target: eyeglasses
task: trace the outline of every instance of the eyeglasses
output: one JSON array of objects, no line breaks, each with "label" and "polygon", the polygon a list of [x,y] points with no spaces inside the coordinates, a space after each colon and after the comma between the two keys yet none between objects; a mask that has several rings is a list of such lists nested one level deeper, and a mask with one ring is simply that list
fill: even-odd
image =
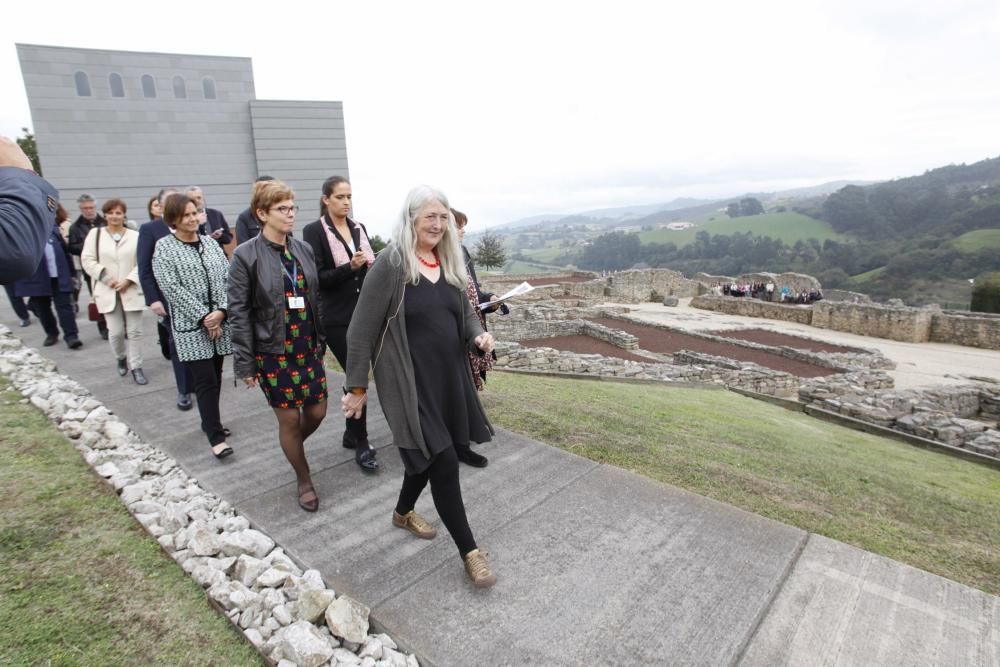
[{"label": "eyeglasses", "polygon": [[290,206],[280,206],[272,208],[271,210],[275,210],[283,215],[287,215],[290,213],[296,213],[299,209],[299,205],[292,205]]}]

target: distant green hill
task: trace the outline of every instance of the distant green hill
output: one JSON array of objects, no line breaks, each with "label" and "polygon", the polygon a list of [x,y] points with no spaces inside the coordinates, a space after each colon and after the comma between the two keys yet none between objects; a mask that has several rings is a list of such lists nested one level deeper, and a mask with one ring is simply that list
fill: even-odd
[{"label": "distant green hill", "polygon": [[885,273],[887,267],[884,266],[850,277],[850,282],[853,284],[861,284],[875,279]]},{"label": "distant green hill", "polygon": [[791,212],[784,212],[734,218],[729,218],[722,214],[716,215],[714,220],[706,220],[696,223],[696,226],[683,230],[658,229],[639,233],[641,244],[673,242],[677,247],[683,247],[693,242],[698,232],[705,231],[710,235],[726,235],[749,232],[755,236],[767,236],[781,240],[787,245],[813,238],[821,242],[828,239],[841,241],[849,239],[845,235],[834,232],[829,224],[803,214]]},{"label": "distant green hill", "polygon": [[978,229],[963,234],[954,239],[952,243],[955,248],[963,252],[970,253],[985,249],[993,249],[1000,250],[1000,229]]},{"label": "distant green hill", "polygon": [[521,254],[530,259],[541,263],[550,264],[554,262],[557,258],[569,255],[573,257],[579,256],[580,252],[578,248],[552,247],[535,249],[522,250]]}]

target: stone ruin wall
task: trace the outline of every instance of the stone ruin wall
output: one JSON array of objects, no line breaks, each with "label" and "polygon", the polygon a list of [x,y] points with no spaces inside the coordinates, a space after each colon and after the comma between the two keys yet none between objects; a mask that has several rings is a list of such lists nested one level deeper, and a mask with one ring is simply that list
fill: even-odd
[{"label": "stone ruin wall", "polygon": [[691,307],[731,314],[793,322],[808,325],[812,323],[813,315],[812,309],[806,305],[788,305],[749,298],[703,295],[693,298],[690,303]]},{"label": "stone ruin wall", "polygon": [[929,339],[933,342],[947,343],[989,349],[1000,350],[1000,315],[996,314],[963,312],[964,311],[943,311],[933,315]]},{"label": "stone ruin wall", "polygon": [[704,273],[697,273],[693,279],[709,290],[718,283],[750,283],[759,282],[764,283],[773,282],[775,286],[775,292],[779,294],[783,288],[787,287],[795,293],[817,289],[821,289],[821,284],[817,279],[809,275],[790,272],[781,273],[756,272],[741,274],[735,277],[729,276],[717,276]]},{"label": "stone ruin wall", "polygon": [[[962,385],[949,385],[902,390],[890,389],[892,383],[859,382],[855,374],[811,379],[799,388],[799,402],[881,426],[1000,459],[1000,432],[997,428],[1000,417],[1000,385],[984,383],[973,383]],[[868,377],[878,376],[873,371]]]}]

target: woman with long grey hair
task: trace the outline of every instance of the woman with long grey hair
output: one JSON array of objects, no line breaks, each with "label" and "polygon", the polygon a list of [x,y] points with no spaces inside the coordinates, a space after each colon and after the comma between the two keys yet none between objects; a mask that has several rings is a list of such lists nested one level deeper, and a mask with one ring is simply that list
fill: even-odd
[{"label": "woman with long grey hair", "polygon": [[466,353],[490,354],[494,345],[493,336],[484,330],[465,293],[468,277],[446,195],[425,185],[411,189],[392,234],[393,243],[381,253],[369,271],[347,333],[347,370],[342,404],[346,417],[360,418],[366,403],[370,367],[377,385],[380,402],[406,471],[391,523],[427,540],[436,536],[436,529],[413,510],[417,499],[429,482],[437,512],[458,548],[468,576],[477,587],[491,587],[496,581],[483,552],[479,550],[468,523],[461,492],[456,445],[489,441],[493,431],[479,400]]}]

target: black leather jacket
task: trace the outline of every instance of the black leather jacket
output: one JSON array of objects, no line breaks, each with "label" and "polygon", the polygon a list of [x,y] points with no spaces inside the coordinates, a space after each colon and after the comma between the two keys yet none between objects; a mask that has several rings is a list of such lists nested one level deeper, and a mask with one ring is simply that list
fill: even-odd
[{"label": "black leather jacket", "polygon": [[[286,298],[284,292],[283,271],[279,254],[282,247],[266,239],[262,234],[238,246],[233,256],[229,275],[227,316],[231,327],[235,377],[240,378],[253,377],[256,373],[255,353],[280,354],[284,353]],[[320,316],[320,296],[318,290],[319,280],[312,251],[308,244],[292,238],[288,238],[289,249],[298,262],[304,274],[307,287],[306,301],[311,312],[320,355],[325,351]]]}]

